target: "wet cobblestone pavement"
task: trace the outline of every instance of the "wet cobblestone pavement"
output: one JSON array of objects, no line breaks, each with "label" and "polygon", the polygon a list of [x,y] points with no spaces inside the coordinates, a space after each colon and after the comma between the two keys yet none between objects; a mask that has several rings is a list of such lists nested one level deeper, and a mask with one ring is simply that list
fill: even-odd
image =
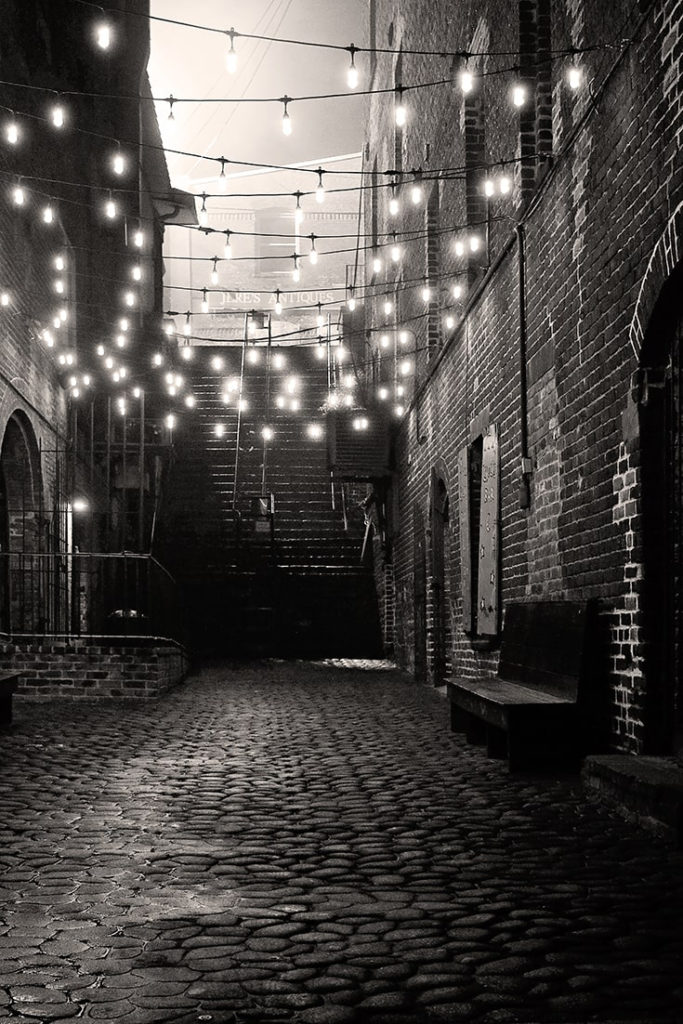
[{"label": "wet cobblestone pavement", "polygon": [[288,1021],[304,1024],[423,1022],[683,1022],[683,856],[584,800],[577,781],[508,776],[507,769],[449,732],[446,700],[394,672],[362,672],[338,665],[266,663],[248,668],[212,666],[157,703],[27,704],[18,700],[13,731],[0,736],[0,1024],[71,1019],[124,1023]]}]

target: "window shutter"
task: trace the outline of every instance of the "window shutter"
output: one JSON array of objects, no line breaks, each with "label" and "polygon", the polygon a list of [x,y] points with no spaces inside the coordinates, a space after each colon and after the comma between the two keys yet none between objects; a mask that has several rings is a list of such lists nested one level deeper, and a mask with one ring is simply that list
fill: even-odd
[{"label": "window shutter", "polygon": [[471,583],[472,579],[471,566],[469,470],[469,453],[468,448],[463,448],[460,452],[458,458],[458,494],[460,545],[460,564],[461,590],[463,613],[463,628],[465,632],[472,632],[472,600]]}]

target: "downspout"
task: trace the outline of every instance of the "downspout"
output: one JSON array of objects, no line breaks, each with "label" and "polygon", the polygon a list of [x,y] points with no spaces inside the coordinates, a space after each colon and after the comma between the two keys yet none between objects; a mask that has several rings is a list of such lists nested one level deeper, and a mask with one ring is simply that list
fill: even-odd
[{"label": "downspout", "polygon": [[526,302],[526,259],[524,226],[520,223],[516,227],[518,247],[518,287],[519,309],[519,373],[520,387],[519,396],[520,426],[520,444],[521,470],[519,492],[519,508],[529,510],[531,503],[530,479],[532,471],[532,462],[529,456],[528,427],[528,392],[527,369],[527,325]]}]

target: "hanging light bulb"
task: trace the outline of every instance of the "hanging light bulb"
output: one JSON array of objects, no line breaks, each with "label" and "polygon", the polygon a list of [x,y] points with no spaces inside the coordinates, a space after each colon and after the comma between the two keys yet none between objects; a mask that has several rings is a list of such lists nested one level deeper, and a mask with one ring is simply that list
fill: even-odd
[{"label": "hanging light bulb", "polygon": [[173,319],[169,319],[164,325],[163,329],[165,334],[170,338],[174,335],[175,331],[175,322]]},{"label": "hanging light bulb", "polygon": [[126,165],[125,159],[122,153],[119,151],[112,157],[112,168],[115,174],[120,176],[124,173]]},{"label": "hanging light bulb", "polygon": [[174,97],[170,94],[167,101],[169,105],[168,122],[174,122],[175,118],[173,108],[175,101]]},{"label": "hanging light bulb", "polygon": [[486,196],[489,197],[493,196],[495,189],[495,185],[493,179],[487,177],[484,181],[483,189]]},{"label": "hanging light bulb", "polygon": [[192,361],[194,353],[191,344],[184,344],[180,349],[180,355],[183,360],[187,362]]},{"label": "hanging light bulb", "polygon": [[231,259],[233,254],[232,252],[231,235],[231,231],[226,229],[225,234],[226,240],[224,250],[224,259]]},{"label": "hanging light bulb", "polygon": [[359,75],[358,70],[355,65],[355,53],[357,52],[357,48],[352,44],[347,48],[350,53],[350,64],[347,73],[347,83],[349,88],[353,89],[357,88],[359,81]]},{"label": "hanging light bulb", "polygon": [[348,309],[352,312],[356,309],[356,299],[355,299],[353,286],[349,286],[348,290],[349,292],[349,296],[347,301],[347,305]]},{"label": "hanging light bulb", "polygon": [[465,251],[465,247],[462,240],[456,240],[454,244],[454,251],[456,256],[462,257]]},{"label": "hanging light bulb", "polygon": [[311,263],[315,265],[318,261],[318,253],[315,246],[315,236],[312,232],[310,236],[311,242],[311,248],[309,254],[309,259]]},{"label": "hanging light bulb", "polygon": [[7,123],[5,127],[5,135],[7,142],[11,145],[15,145],[18,143],[20,134],[19,127],[16,121],[12,120]]},{"label": "hanging light bulb", "polygon": [[196,400],[194,396],[190,394],[187,394],[184,399],[185,405],[189,408],[194,408],[196,404]]},{"label": "hanging light bulb", "polygon": [[58,314],[58,317],[61,323],[65,323],[68,319],[68,312],[65,307],[61,307]]},{"label": "hanging light bulb", "polygon": [[378,399],[382,401],[386,401],[389,396],[389,390],[385,387],[380,387],[377,393]]},{"label": "hanging light bulb", "polygon": [[65,262],[64,258],[61,254],[54,257],[54,266],[57,271],[63,271],[65,268]]},{"label": "hanging light bulb", "polygon": [[509,176],[503,174],[499,179],[499,189],[500,193],[504,195],[509,194],[511,187],[511,182]]},{"label": "hanging light bulb", "polygon": [[404,127],[406,123],[407,117],[406,108],[403,101],[403,89],[399,86],[395,92],[395,122],[397,127]]},{"label": "hanging light bulb", "polygon": [[583,73],[581,68],[574,64],[573,64],[568,68],[567,75],[568,83],[571,89],[575,91],[579,89],[583,80]]},{"label": "hanging light bulb", "polygon": [[276,353],[273,358],[273,366],[276,370],[280,370],[284,368],[286,361],[284,355],[280,353]]},{"label": "hanging light bulb", "polygon": [[191,334],[191,316],[190,312],[187,312],[185,322],[183,326],[183,333],[185,337],[189,337]]},{"label": "hanging light bulb", "polygon": [[326,349],[324,345],[322,337],[318,337],[318,343],[315,349],[316,358],[320,361],[325,360],[326,353]]},{"label": "hanging light bulb", "polygon": [[226,159],[224,157],[220,157],[221,170],[217,180],[217,190],[223,194],[227,191],[227,182],[225,172]]},{"label": "hanging light bulb", "polygon": [[217,423],[214,427],[214,433],[217,438],[223,437],[225,432],[225,426],[221,423]]},{"label": "hanging light bulb", "polygon": [[116,337],[115,342],[118,348],[123,348],[127,345],[127,340],[125,334],[119,333]]},{"label": "hanging light bulb", "polygon": [[61,128],[65,125],[65,112],[64,107],[60,104],[56,104],[51,108],[50,117],[51,121],[54,127]]},{"label": "hanging light bulb", "polygon": [[526,90],[524,86],[519,83],[512,88],[512,101],[515,106],[519,108],[525,104],[526,100]]},{"label": "hanging light bulb", "polygon": [[475,253],[479,250],[481,245],[480,240],[478,236],[473,234],[469,239],[469,247],[471,252]]},{"label": "hanging light bulb", "polygon": [[9,306],[11,299],[10,294],[3,290],[0,294],[0,306],[5,308]]},{"label": "hanging light bulb", "polygon": [[156,352],[152,357],[152,364],[156,367],[160,367],[163,363],[163,354]]},{"label": "hanging light bulb", "polygon": [[445,318],[445,325],[448,330],[451,330],[454,326],[455,321],[453,315],[447,315]]},{"label": "hanging light bulb", "polygon": [[296,198],[296,205],[294,215],[294,221],[296,227],[300,227],[303,221],[304,217],[304,213],[300,205],[300,201],[302,194],[299,190],[294,194]]},{"label": "hanging light bulb", "polygon": [[14,205],[19,206],[25,205],[26,195],[24,188],[20,185],[16,185],[12,191],[12,198]]},{"label": "hanging light bulb", "polygon": [[205,227],[208,223],[208,212],[206,208],[206,204],[207,194],[202,192],[201,197],[202,201],[200,209],[198,213],[198,219],[200,226]]},{"label": "hanging light bulb", "polygon": [[135,293],[131,291],[127,291],[124,296],[124,300],[127,306],[131,307],[135,306],[136,302],[136,298]]},{"label": "hanging light bulb", "polygon": [[54,211],[52,205],[48,205],[43,208],[42,215],[42,219],[45,224],[52,224],[54,220]]},{"label": "hanging light bulb", "polygon": [[374,255],[372,262],[372,267],[373,273],[379,273],[382,268],[382,264],[381,260],[378,255]]},{"label": "hanging light bulb", "polygon": [[121,332],[128,332],[130,324],[128,318],[124,317],[119,319],[119,325]]},{"label": "hanging light bulb", "polygon": [[396,184],[392,180],[391,187],[391,195],[389,203],[389,212],[391,216],[396,216],[399,212],[400,206],[399,201],[396,195]]},{"label": "hanging light bulb", "polygon": [[317,423],[313,423],[308,425],[307,430],[307,434],[310,438],[314,440],[318,440],[322,438],[323,434],[323,429],[321,425]]},{"label": "hanging light bulb", "polygon": [[425,302],[429,302],[431,299],[431,289],[428,282],[425,277],[424,284],[422,290],[422,297]]},{"label": "hanging light bulb", "polygon": [[211,273],[211,285],[217,285],[219,281],[218,269],[217,268],[218,258],[214,257],[212,260],[213,266]]},{"label": "hanging light bulb", "polygon": [[285,96],[282,100],[284,107],[282,122],[282,131],[285,136],[290,136],[292,133],[292,125],[290,116],[288,112],[288,106],[289,98]]},{"label": "hanging light bulb", "polygon": [[393,241],[391,249],[391,258],[394,263],[398,262],[401,257],[401,250],[400,246],[396,243],[396,235],[395,231],[392,235]]},{"label": "hanging light bulb", "polygon": [[390,344],[390,339],[388,334],[384,334],[380,336],[379,343],[381,348],[388,348]]},{"label": "hanging light bulb", "polygon": [[267,442],[273,439],[274,435],[273,429],[269,426],[264,426],[261,431],[261,435],[263,440]]},{"label": "hanging light bulb", "polygon": [[219,371],[223,369],[224,363],[223,359],[219,356],[214,356],[211,361],[211,368],[215,370],[215,371]]},{"label": "hanging light bulb", "polygon": [[399,404],[397,404],[394,409],[395,414],[397,418],[399,418],[403,415],[404,411],[404,409],[403,405]]},{"label": "hanging light bulb", "polygon": [[322,311],[322,307],[320,302],[318,302],[317,307],[317,316],[316,321],[318,329],[324,327],[324,317]]},{"label": "hanging light bulb", "polygon": [[138,248],[142,248],[144,244],[144,233],[139,226],[135,231],[133,235],[133,239],[134,245]]},{"label": "hanging light bulb", "polygon": [[422,188],[416,181],[411,188],[411,200],[414,205],[418,205],[423,201],[424,195]]},{"label": "hanging light bulb", "polygon": [[282,303],[280,297],[281,293],[279,287],[275,292],[275,303],[274,307],[276,315],[281,315],[282,311]]},{"label": "hanging light bulb", "polygon": [[409,340],[409,333],[405,330],[401,330],[398,335],[398,340],[401,345],[406,345]]},{"label": "hanging light bulb", "polygon": [[454,299],[458,300],[462,298],[463,292],[463,286],[457,283],[452,286],[452,294]]},{"label": "hanging light bulb", "polygon": [[201,309],[202,313],[208,313],[209,309],[209,306],[207,294],[207,290],[205,287],[202,291],[202,298]]},{"label": "hanging light bulb", "polygon": [[466,69],[460,73],[460,87],[463,94],[469,94],[473,89],[474,81],[472,73]]},{"label": "hanging light bulb", "polygon": [[168,414],[165,419],[165,424],[168,430],[173,430],[176,425],[176,417],[172,414]]},{"label": "hanging light bulb", "polygon": [[393,309],[393,305],[390,300],[386,300],[383,305],[384,314],[388,316],[390,315]]},{"label": "hanging light bulb", "polygon": [[104,210],[105,214],[108,219],[115,219],[117,215],[117,207],[115,202],[111,193],[109,195],[106,201]]},{"label": "hanging light bulb", "polygon": [[293,268],[292,275],[294,282],[298,283],[300,280],[300,270],[298,264],[298,255],[294,253],[293,258]]},{"label": "hanging light bulb", "polygon": [[110,25],[106,22],[101,22],[96,26],[95,37],[97,45],[101,50],[105,51],[110,48],[112,40],[112,33]]},{"label": "hanging light bulb", "polygon": [[232,27],[228,32],[230,39],[230,46],[226,58],[226,66],[229,73],[234,74],[237,69],[237,55],[234,48],[234,43],[235,31]]},{"label": "hanging light bulb", "polygon": [[134,264],[131,270],[131,275],[135,281],[141,281],[142,277],[142,267],[138,264]]},{"label": "hanging light bulb", "polygon": [[319,181],[315,191],[316,201],[320,204],[324,203],[325,197],[325,191],[323,183],[323,174],[324,172],[322,168],[318,168],[317,172],[319,177]]},{"label": "hanging light bulb", "polygon": [[252,365],[257,365],[260,361],[260,355],[259,351],[255,348],[250,348],[247,352],[247,361]]}]

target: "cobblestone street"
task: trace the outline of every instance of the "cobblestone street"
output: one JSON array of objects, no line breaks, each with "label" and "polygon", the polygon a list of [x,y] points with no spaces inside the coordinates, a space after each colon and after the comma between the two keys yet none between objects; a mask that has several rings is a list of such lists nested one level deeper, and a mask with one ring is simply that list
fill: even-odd
[{"label": "cobblestone street", "polygon": [[15,725],[0,738],[1,837],[0,1024],[71,1019],[131,1023],[212,1021],[218,1024],[279,1020],[313,1024],[352,1022],[674,1022],[683,1020],[682,922],[683,856],[584,800],[577,781],[508,776],[506,767],[449,732],[447,701],[394,671],[269,662],[245,668],[210,666],[159,701],[147,703],[16,703]]}]

